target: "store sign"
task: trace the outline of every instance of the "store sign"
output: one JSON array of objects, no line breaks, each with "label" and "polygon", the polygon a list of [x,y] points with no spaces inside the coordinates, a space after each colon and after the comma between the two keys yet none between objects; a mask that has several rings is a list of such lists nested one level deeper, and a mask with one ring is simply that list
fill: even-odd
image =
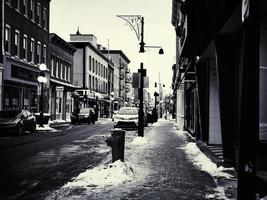
[{"label": "store sign", "polygon": [[37,78],[39,74],[37,72],[27,69],[11,64],[11,77],[12,77],[24,80],[30,81],[37,82]]},{"label": "store sign", "polygon": [[250,13],[249,14],[250,9],[249,4],[250,4],[250,0],[242,0],[242,22],[243,22],[248,18]]}]

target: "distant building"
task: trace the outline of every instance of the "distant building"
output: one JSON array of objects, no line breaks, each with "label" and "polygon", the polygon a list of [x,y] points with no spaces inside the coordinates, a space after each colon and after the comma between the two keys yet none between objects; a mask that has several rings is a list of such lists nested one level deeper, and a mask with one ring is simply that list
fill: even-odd
[{"label": "distant building", "polygon": [[50,112],[51,120],[62,120],[70,119],[70,115],[73,110],[73,101],[71,95],[75,88],[73,84],[73,57],[76,50],[73,46],[54,33],[49,34],[50,41],[49,48],[49,53],[50,79]]},{"label": "distant building", "polygon": [[98,48],[97,39],[94,35],[90,34],[80,34],[78,30],[77,33],[70,35],[70,44],[74,46],[77,50],[74,55],[74,67],[73,76],[74,86],[79,87],[76,91],[80,93],[81,97],[84,97],[81,103],[81,107],[93,107],[97,110],[99,117],[108,116],[109,112],[110,103],[108,99],[108,77],[109,61],[107,57],[101,53],[101,52]]},{"label": "distant building", "polygon": [[[1,55],[3,55],[0,60],[0,77],[2,77],[3,72],[3,83],[0,78],[0,90],[4,92],[3,97],[0,91],[1,105],[2,105],[4,109],[13,109],[26,108],[36,112],[38,109],[38,97],[37,89],[38,85],[37,78],[39,74],[39,69],[38,67],[40,63],[48,63],[49,30],[49,20],[50,0],[3,0],[1,7],[1,15],[3,15],[2,24],[2,30],[4,30],[4,35],[1,34],[2,42]],[[45,87],[45,96],[48,97],[49,80]],[[44,111],[48,111],[49,103],[44,103]],[[48,77],[48,71],[46,73]]]},{"label": "distant building", "polygon": [[128,65],[130,62],[130,61],[124,53],[120,50],[102,50],[101,52],[106,55],[108,54],[111,58],[111,60],[114,64],[114,97],[115,95],[114,104],[114,109],[118,109],[121,107],[126,106],[127,102],[126,95],[126,73],[128,70]]}]

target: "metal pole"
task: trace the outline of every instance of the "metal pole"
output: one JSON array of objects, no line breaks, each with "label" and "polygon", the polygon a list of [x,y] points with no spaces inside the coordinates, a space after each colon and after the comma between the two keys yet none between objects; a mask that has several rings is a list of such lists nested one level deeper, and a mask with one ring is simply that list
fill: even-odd
[{"label": "metal pole", "polygon": [[[139,69],[140,76],[140,80],[139,97],[139,101],[140,101],[139,105],[139,109],[138,128],[138,136],[143,137],[144,135],[144,120],[143,103],[143,94],[144,82],[143,78],[144,76],[144,71],[143,64],[141,61],[140,66],[140,71]],[[139,43],[140,45],[140,53],[144,53],[144,44],[145,46],[144,39],[144,17],[142,17],[141,22],[141,42]]]},{"label": "metal pole", "polygon": [[143,137],[144,135],[144,120],[143,103],[143,88],[144,86],[143,73],[144,75],[143,71],[144,71],[143,67],[143,63],[141,63],[140,66],[140,72],[139,70],[140,76],[140,80],[139,97],[140,102],[139,105],[139,119],[138,117],[139,121],[138,123],[139,125],[138,136],[139,136]]},{"label": "metal pole", "polygon": [[40,104],[40,127],[44,127],[43,124],[43,82],[41,82],[41,89]]}]

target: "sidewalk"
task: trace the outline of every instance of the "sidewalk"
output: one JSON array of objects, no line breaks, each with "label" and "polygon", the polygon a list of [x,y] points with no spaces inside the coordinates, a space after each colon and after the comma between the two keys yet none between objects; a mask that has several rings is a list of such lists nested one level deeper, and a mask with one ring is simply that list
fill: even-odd
[{"label": "sidewalk", "polygon": [[110,160],[87,170],[57,190],[52,192],[46,199],[138,199],[142,200],[151,199],[156,199],[181,200],[186,199],[190,200],[194,199],[198,200],[205,199],[223,199],[228,200],[236,199],[236,180],[230,173],[234,169],[217,168],[217,165],[211,162],[198,148],[194,142],[189,142],[184,131],[177,131],[172,121],[160,119],[157,123],[151,125],[145,129],[145,137],[141,138],[137,137],[137,133],[133,131],[126,131],[125,156],[125,163],[118,161],[110,165]]}]

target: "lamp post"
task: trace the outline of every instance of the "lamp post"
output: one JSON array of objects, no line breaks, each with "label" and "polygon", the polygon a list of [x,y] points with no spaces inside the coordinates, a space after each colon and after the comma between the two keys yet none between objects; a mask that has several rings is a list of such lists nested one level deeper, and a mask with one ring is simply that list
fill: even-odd
[{"label": "lamp post", "polygon": [[45,76],[45,71],[47,70],[47,66],[43,63],[39,65],[40,73],[37,79],[40,84],[41,82],[40,102],[39,106],[40,118],[40,126],[38,127],[44,127],[43,124],[43,85],[47,82],[47,78]]},{"label": "lamp post", "polygon": [[110,118],[114,117],[113,116],[113,110],[114,96],[114,92],[111,92],[110,95]]},{"label": "lamp post", "polygon": [[[144,37],[144,19],[145,18],[140,15],[117,15],[117,17],[119,17],[126,21],[135,32],[137,38],[140,42],[140,46],[139,53],[143,53],[145,52],[145,48],[160,48],[159,53],[160,54],[164,54],[164,53],[163,49],[159,46],[145,46]],[[143,100],[144,76],[145,77],[146,75],[146,70],[144,69],[143,62],[140,63],[140,68],[138,71],[140,79],[140,86],[138,91],[139,93],[139,102],[140,100],[139,106],[139,110],[138,115],[139,113],[138,122],[138,136],[143,137],[144,135],[144,119]]]}]

